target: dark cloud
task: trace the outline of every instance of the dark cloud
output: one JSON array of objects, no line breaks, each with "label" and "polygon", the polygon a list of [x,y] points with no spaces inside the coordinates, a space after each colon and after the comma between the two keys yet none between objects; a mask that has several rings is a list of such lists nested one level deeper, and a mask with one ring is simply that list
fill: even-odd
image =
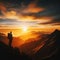
[{"label": "dark cloud", "polygon": [[56,17],[56,18],[51,21],[55,23],[60,23],[60,16],[58,17]]},{"label": "dark cloud", "polygon": [[[54,24],[59,25],[60,21],[60,4],[59,0],[0,0],[1,4],[0,5],[0,15],[4,15],[4,14],[7,10],[8,12],[12,10],[16,11],[18,15],[19,14],[22,14],[24,16],[32,16],[36,19],[38,19],[42,17],[53,17],[53,19],[49,22],[41,23],[44,24]],[[9,21],[8,20],[10,21],[12,20],[9,20],[10,19],[7,20],[6,20],[0,19],[0,23],[2,21],[6,22],[4,21]],[[3,12],[2,13],[2,11],[3,11]]]},{"label": "dark cloud", "polygon": [[48,22],[43,23],[39,23],[41,24],[48,25],[46,24],[55,25],[60,25],[60,17],[57,17]]},{"label": "dark cloud", "polygon": [[14,19],[6,19],[2,18],[4,19],[0,18],[0,23],[5,22],[16,22],[16,20]]}]

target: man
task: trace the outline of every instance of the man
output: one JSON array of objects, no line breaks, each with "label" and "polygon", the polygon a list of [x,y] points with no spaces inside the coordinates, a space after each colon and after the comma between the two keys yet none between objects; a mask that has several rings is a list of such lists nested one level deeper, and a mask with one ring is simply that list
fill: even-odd
[{"label": "man", "polygon": [[12,43],[13,38],[12,33],[11,31],[10,33],[8,33],[9,44],[10,48]]}]

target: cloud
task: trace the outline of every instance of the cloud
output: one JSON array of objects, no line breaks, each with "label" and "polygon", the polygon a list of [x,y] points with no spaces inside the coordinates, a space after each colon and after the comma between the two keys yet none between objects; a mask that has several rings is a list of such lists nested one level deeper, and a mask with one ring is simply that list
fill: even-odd
[{"label": "cloud", "polygon": [[5,5],[2,3],[0,3],[0,10],[3,15],[5,14],[7,10]]},{"label": "cloud", "polygon": [[50,21],[46,22],[43,22],[39,24],[48,25],[60,25],[60,17],[55,17],[57,16],[53,17]]},{"label": "cloud", "polygon": [[21,12],[26,13],[36,13],[40,12],[44,10],[44,8],[38,7],[35,3],[31,3]]},{"label": "cloud", "polygon": [[31,27],[35,27],[36,28],[43,24],[44,23],[46,23],[50,21],[50,18],[45,18],[47,19],[43,18],[34,20],[18,20],[14,19],[2,18],[4,19],[0,18],[0,24],[3,25],[12,26],[21,27],[22,25],[26,26],[24,25]]},{"label": "cloud", "polygon": [[[58,17],[58,15],[60,15],[59,13],[60,13],[60,11],[59,8],[56,7],[51,5],[49,6],[46,5],[45,2],[41,4],[46,6],[46,7],[43,7],[43,6],[38,6],[37,2],[38,0],[34,0],[30,2],[29,4],[26,5],[24,2],[21,2],[21,4],[19,4],[15,2],[17,4],[14,4],[14,3],[10,3],[11,4],[7,3],[7,4],[4,4],[4,3],[0,3],[0,10],[2,11],[0,13],[2,13],[3,16],[0,16],[1,19],[0,22],[2,22],[2,21],[7,22],[9,21],[11,23],[14,20],[16,22],[14,19],[22,21],[21,20],[29,20],[30,21],[30,20],[34,20],[34,21],[37,20],[37,21],[40,20],[39,23],[37,23],[41,25],[43,24],[43,25],[48,25],[49,23],[50,25],[59,25],[60,24],[60,18],[59,18],[60,16]],[[3,17],[5,20],[3,20]],[[29,1],[26,0],[27,2]],[[20,6],[18,7],[18,6]],[[8,19],[6,20],[6,19]],[[9,4],[9,5],[8,4]]]}]

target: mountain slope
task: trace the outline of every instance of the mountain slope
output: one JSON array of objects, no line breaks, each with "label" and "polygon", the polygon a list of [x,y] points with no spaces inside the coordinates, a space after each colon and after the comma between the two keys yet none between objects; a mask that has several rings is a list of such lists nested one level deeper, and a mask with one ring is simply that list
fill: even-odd
[{"label": "mountain slope", "polygon": [[43,47],[36,52],[34,56],[34,60],[50,60],[48,59],[53,60],[60,58],[59,57],[58,53],[59,54],[60,54],[60,50],[59,52],[60,48],[59,45],[60,47],[60,31],[58,30],[56,30],[48,36],[48,39]]},{"label": "mountain slope", "polygon": [[1,42],[0,43],[0,60],[30,60],[30,58],[25,54],[21,54],[18,48],[13,48],[8,46]]},{"label": "mountain slope", "polygon": [[[24,44],[19,47],[20,51],[30,55],[31,54],[32,55],[33,54],[38,50],[40,49],[38,48],[41,48],[44,43],[44,39],[47,39],[44,37],[48,36],[44,34],[41,36],[40,35],[36,41],[34,38],[32,38],[28,40],[32,42],[28,42]],[[38,49],[36,49],[37,47]],[[43,37],[43,38],[42,39],[42,37]]]}]

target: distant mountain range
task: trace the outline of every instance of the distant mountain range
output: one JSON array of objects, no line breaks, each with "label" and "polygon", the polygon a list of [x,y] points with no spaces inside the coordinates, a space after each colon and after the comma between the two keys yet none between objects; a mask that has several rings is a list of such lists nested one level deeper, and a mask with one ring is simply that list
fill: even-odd
[{"label": "distant mountain range", "polygon": [[0,42],[2,42],[7,45],[8,45],[8,41],[7,37],[4,33],[0,33]]}]

